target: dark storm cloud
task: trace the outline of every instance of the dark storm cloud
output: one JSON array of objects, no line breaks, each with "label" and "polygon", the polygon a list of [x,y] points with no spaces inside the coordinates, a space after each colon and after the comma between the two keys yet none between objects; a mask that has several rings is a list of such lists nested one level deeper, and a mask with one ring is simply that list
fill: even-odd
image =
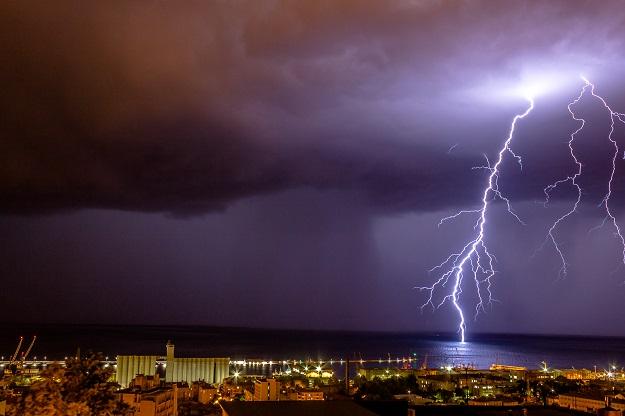
[{"label": "dark storm cloud", "polygon": [[[471,92],[491,79],[515,82],[532,66],[573,66],[600,73],[622,69],[624,11],[618,3],[560,2],[319,1],[195,2],[5,2],[1,7],[2,78],[0,142],[0,188],[3,212],[32,213],[90,207],[167,212],[182,215],[221,209],[241,197],[304,187],[356,191],[378,210],[429,210],[476,202],[472,190],[483,176],[469,168],[481,162],[481,152],[492,156],[511,118],[525,103],[512,101],[500,105],[473,99]],[[537,157],[535,166],[509,190],[519,199],[535,199],[546,182],[571,163],[565,157],[552,158],[573,125],[568,119],[554,134],[557,140]],[[546,129],[542,126],[528,127],[525,136],[532,137]],[[446,149],[460,143],[451,154]]]}]

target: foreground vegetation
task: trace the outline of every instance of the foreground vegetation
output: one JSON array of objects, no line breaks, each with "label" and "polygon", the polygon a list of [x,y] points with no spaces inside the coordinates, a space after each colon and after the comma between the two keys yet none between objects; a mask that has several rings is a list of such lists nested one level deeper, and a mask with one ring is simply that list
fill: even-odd
[{"label": "foreground vegetation", "polygon": [[18,402],[8,407],[8,415],[15,416],[50,416],[54,415],[73,416],[125,416],[130,414],[129,407],[117,400],[115,393],[118,385],[109,381],[115,371],[102,365],[102,357],[96,354],[90,354],[85,358],[71,358],[67,360],[65,366],[57,365],[51,365],[41,372],[39,376],[23,394]]}]

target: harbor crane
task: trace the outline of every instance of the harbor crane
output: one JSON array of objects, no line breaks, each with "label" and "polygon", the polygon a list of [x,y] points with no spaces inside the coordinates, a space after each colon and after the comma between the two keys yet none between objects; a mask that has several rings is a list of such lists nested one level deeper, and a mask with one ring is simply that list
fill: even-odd
[{"label": "harbor crane", "polygon": [[38,336],[34,335],[32,340],[28,348],[22,356],[21,359],[22,362],[26,361],[27,358],[30,353],[37,338],[37,337]]},{"label": "harbor crane", "polygon": [[24,338],[25,337],[21,336],[20,337],[18,344],[14,353],[11,357],[9,361],[9,365],[13,364],[15,361],[18,355],[24,340]]}]

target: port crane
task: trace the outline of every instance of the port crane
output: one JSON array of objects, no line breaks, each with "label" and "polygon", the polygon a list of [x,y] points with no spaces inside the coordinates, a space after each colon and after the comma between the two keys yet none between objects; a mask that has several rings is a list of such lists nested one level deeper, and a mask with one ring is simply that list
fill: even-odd
[{"label": "port crane", "polygon": [[18,344],[14,353],[11,357],[9,361],[9,365],[13,364],[15,361],[18,355],[24,340],[24,338],[25,337],[21,336],[20,337]]},{"label": "port crane", "polygon": [[10,358],[4,370],[4,374],[12,374],[16,370],[20,370],[23,366],[31,351],[38,336],[34,336],[28,347],[22,354],[18,361],[18,357],[21,349],[24,344],[24,337],[20,336],[17,346],[13,354]]},{"label": "port crane", "polygon": [[21,358],[22,363],[23,362],[26,361],[26,360],[32,349],[37,338],[37,336],[35,335],[32,340],[27,349],[23,354]]}]

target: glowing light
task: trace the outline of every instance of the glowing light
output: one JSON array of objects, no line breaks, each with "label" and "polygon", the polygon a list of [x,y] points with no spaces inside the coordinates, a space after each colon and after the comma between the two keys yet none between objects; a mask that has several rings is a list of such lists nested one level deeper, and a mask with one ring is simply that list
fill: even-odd
[{"label": "glowing light", "polygon": [[[459,317],[458,330],[461,342],[465,342],[466,323],[465,315],[459,301],[462,290],[463,279],[469,269],[473,278],[473,282],[477,290],[478,302],[475,307],[475,318],[479,314],[480,310],[485,311],[485,303],[492,305],[493,299],[491,290],[492,278],[495,274],[494,265],[495,257],[489,250],[485,242],[485,229],[487,221],[487,213],[491,202],[497,199],[505,202],[508,212],[521,223],[523,222],[512,209],[508,198],[503,195],[499,188],[499,181],[500,167],[506,154],[512,156],[522,169],[522,158],[512,150],[511,145],[517,122],[527,116],[535,106],[532,98],[528,97],[529,107],[522,113],[515,115],[512,121],[507,138],[498,153],[498,158],[493,166],[486,158],[487,165],[479,167],[489,171],[488,181],[483,191],[480,208],[472,210],[463,210],[440,221],[439,225],[446,221],[453,219],[465,214],[472,214],[478,217],[474,227],[475,233],[472,239],[467,242],[460,251],[451,254],[440,264],[432,268],[429,272],[444,270],[440,277],[430,286],[416,288],[428,292],[429,297],[421,307],[422,311],[429,304],[435,310],[450,300]],[[433,300],[434,295],[437,290],[446,286],[451,279],[453,283],[452,292],[444,296],[441,302],[436,305]],[[482,290],[486,291],[488,301],[485,302],[482,296]]]},{"label": "glowing light", "polygon": [[562,67],[558,68],[549,67],[541,68],[534,67],[530,70],[526,70],[514,79],[506,78],[493,78],[487,79],[480,85],[475,86],[470,89],[463,92],[471,102],[479,102],[516,101],[520,98],[534,100],[542,96],[559,93],[561,91],[565,91],[574,86],[578,78],[579,69]]},{"label": "glowing light", "polygon": [[524,98],[528,100],[534,100],[537,96],[542,95],[549,89],[545,83],[539,82],[523,85],[517,90],[517,94]]}]

